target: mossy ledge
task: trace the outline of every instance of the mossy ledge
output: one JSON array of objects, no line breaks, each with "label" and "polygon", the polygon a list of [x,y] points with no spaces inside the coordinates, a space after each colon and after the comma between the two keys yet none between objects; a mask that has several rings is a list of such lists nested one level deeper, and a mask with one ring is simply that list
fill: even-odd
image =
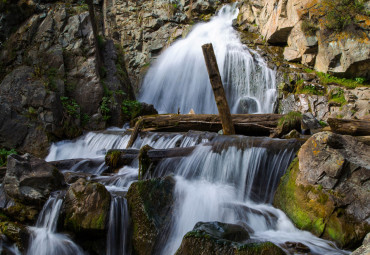
[{"label": "mossy ledge", "polygon": [[360,225],[354,221],[350,215],[346,214],[344,209],[335,206],[336,196],[340,196],[340,194],[324,190],[321,185],[310,185],[304,186],[295,182],[299,173],[299,160],[297,158],[293,160],[286,173],[282,178],[274,198],[274,206],[283,210],[296,226],[300,229],[309,231],[319,237],[334,241],[340,248],[351,248],[356,247],[361,240],[359,232],[369,231],[369,226],[361,223]]}]

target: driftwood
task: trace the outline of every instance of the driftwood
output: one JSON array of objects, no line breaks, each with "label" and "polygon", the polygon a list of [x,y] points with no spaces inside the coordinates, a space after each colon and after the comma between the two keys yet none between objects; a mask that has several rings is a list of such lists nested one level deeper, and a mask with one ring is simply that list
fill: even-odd
[{"label": "driftwood", "polygon": [[[127,165],[131,164],[134,159],[138,158],[140,150],[136,149],[115,149],[113,150],[109,150],[105,158],[105,161],[108,166],[114,169],[115,168],[122,167],[123,165]],[[159,149],[152,149],[147,152],[148,158],[152,161],[159,161],[163,159],[169,158],[180,157],[184,157],[190,155],[196,147],[187,147],[185,148],[181,148]]]},{"label": "driftwood", "polygon": [[[186,132],[190,130],[202,131],[217,132],[222,129],[221,121],[219,116],[215,114],[186,114],[182,115],[178,114],[166,114],[162,115],[146,116],[142,117],[142,131],[175,132]],[[279,114],[233,114],[231,115],[235,128],[236,134],[251,136],[269,136],[277,126],[278,120],[283,116]],[[134,122],[139,121],[136,118]]]},{"label": "driftwood", "polygon": [[360,136],[369,136],[370,134],[370,121],[368,120],[352,120],[342,119],[330,118],[329,117],[328,122],[332,131],[332,132],[345,135]]},{"label": "driftwood", "polygon": [[222,125],[223,134],[227,135],[231,135],[235,134],[235,130],[231,116],[229,106],[227,101],[218,66],[216,58],[212,44],[206,44],[202,46],[203,53],[205,60],[210,80],[214,95],[216,103],[219,113]]}]

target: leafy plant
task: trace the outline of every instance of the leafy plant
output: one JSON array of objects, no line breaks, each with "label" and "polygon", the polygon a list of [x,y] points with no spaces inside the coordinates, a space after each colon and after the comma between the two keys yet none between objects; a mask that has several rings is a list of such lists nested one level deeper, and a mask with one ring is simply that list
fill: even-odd
[{"label": "leafy plant", "polygon": [[343,89],[339,88],[336,88],[330,93],[329,98],[330,99],[329,102],[332,102],[340,104],[342,106],[346,104],[347,104],[347,102],[345,98]]},{"label": "leafy plant", "polygon": [[366,80],[366,79],[361,77],[357,77],[356,79],[355,77],[355,81],[360,84],[363,84]]},{"label": "leafy plant", "polygon": [[81,120],[81,125],[84,126],[90,121],[90,116],[88,114],[84,113],[83,115],[82,113]]},{"label": "leafy plant", "polygon": [[329,125],[324,121],[319,121],[319,124],[323,127],[325,127]]},{"label": "leafy plant", "polygon": [[308,20],[303,20],[301,24],[301,28],[305,35],[308,36],[314,36],[319,29],[319,27],[318,27],[312,22]]},{"label": "leafy plant", "polygon": [[130,119],[134,119],[135,118],[139,115],[142,109],[142,106],[140,102],[131,100],[124,100],[122,103],[122,107],[121,107],[123,115],[127,117],[126,118]]},{"label": "leafy plant", "polygon": [[80,107],[74,99],[71,99],[67,97],[60,97],[63,107],[66,113],[71,116],[78,119],[80,118]]},{"label": "leafy plant", "polygon": [[3,148],[1,149],[0,150],[0,166],[6,166],[7,164],[7,157],[12,154],[17,154],[17,153],[15,149],[8,150]]},{"label": "leafy plant", "polygon": [[351,25],[356,25],[358,22],[356,15],[364,12],[364,4],[362,0],[322,0],[318,7],[317,12],[318,10],[318,15],[322,17],[323,23],[327,29],[332,30],[338,32],[342,31]]},{"label": "leafy plant", "polygon": [[102,98],[101,107],[100,105],[101,114],[103,115],[103,119],[106,121],[111,118],[110,114],[110,110],[109,106],[111,103],[111,102],[110,98],[105,96],[105,97]]}]

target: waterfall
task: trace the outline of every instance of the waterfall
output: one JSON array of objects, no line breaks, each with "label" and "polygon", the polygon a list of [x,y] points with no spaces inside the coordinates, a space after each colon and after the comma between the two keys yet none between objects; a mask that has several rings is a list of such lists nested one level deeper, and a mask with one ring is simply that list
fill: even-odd
[{"label": "waterfall", "polygon": [[60,195],[56,193],[51,195],[47,202],[45,204],[39,216],[35,227],[30,227],[31,233],[29,244],[29,248],[27,252],[28,255],[68,255],[72,254],[77,255],[83,255],[84,253],[82,249],[71,240],[68,236],[61,234],[56,233],[57,223],[60,211],[63,201],[59,196]]},{"label": "waterfall", "polygon": [[206,67],[201,47],[204,44],[209,43],[213,44],[228,102],[232,113],[273,113],[276,97],[275,72],[267,67],[266,63],[259,54],[241,43],[239,36],[232,26],[232,22],[238,15],[236,4],[224,6],[209,22],[196,25],[185,39],[179,40],[163,52],[147,73],[144,79],[139,100],[154,105],[157,110],[162,113],[176,113],[179,107],[182,113],[186,113],[193,109],[197,113],[217,113],[217,110]]},{"label": "waterfall", "polygon": [[129,254],[128,240],[129,238],[128,234],[129,214],[126,199],[118,196],[113,198],[110,206],[109,225],[107,239],[107,248],[106,255],[118,255]]},{"label": "waterfall", "polygon": [[[174,166],[176,183],[174,194],[175,198],[175,207],[172,220],[170,224],[170,230],[166,243],[160,253],[166,255],[174,254],[179,247],[185,234],[191,230],[198,221],[206,222],[217,221],[242,225],[250,232],[252,240],[270,241],[283,248],[282,244],[288,241],[295,242],[300,242],[308,246],[313,254],[346,254],[337,249],[333,243],[316,237],[310,233],[299,230],[295,227],[285,214],[271,205],[276,188],[281,177],[294,157],[296,150],[287,144],[280,150],[261,147],[257,148],[242,141],[250,138],[241,138],[237,141],[232,141],[230,146],[220,149],[210,145],[198,146],[191,156],[184,158]],[[164,169],[156,169],[161,173]]]}]

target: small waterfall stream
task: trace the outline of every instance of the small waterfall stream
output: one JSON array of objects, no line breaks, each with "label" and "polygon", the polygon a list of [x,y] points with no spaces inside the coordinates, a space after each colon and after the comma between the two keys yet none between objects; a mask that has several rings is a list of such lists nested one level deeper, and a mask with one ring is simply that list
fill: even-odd
[{"label": "small waterfall stream", "polygon": [[229,105],[232,113],[273,113],[276,97],[275,72],[267,67],[266,63],[257,52],[242,44],[237,33],[232,26],[232,22],[238,15],[236,4],[224,6],[209,22],[195,25],[187,37],[174,43],[171,47],[164,51],[148,72],[143,83],[139,100],[153,105],[162,113],[176,113],[179,107],[182,113],[186,113],[193,109],[197,113],[218,113],[208,76],[201,46],[207,43],[213,44]]},{"label": "small waterfall stream", "polygon": [[82,249],[70,239],[67,235],[56,233],[57,223],[61,207],[62,207],[63,201],[59,194],[56,193],[51,195],[47,202],[45,204],[39,216],[35,227],[30,227],[31,235],[29,243],[29,247],[27,255],[69,255],[73,254],[78,255],[85,255]]}]

